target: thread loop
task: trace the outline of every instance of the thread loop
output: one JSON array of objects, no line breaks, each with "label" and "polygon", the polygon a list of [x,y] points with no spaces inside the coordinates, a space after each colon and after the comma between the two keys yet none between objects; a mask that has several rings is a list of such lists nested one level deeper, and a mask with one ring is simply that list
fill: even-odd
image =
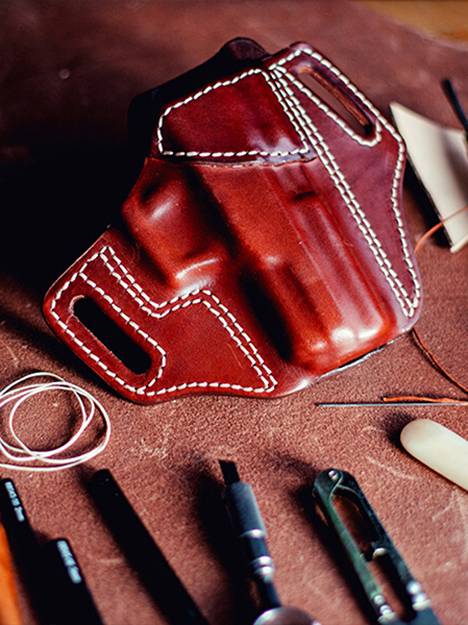
[{"label": "thread loop", "polygon": [[[83,388],[66,380],[51,372],[40,371],[28,374],[9,384],[0,391],[0,410],[11,405],[8,417],[8,431],[15,443],[9,442],[0,434],[0,453],[6,457],[9,462],[0,462],[0,468],[22,471],[35,472],[49,472],[67,469],[85,462],[103,452],[109,441],[111,432],[111,424],[109,416],[103,405],[89,392]],[[18,410],[23,403],[39,395],[51,391],[61,391],[72,394],[78,405],[81,421],[78,428],[66,442],[47,450],[34,449],[27,445],[17,432],[15,426],[15,419]],[[90,449],[78,454],[62,457],[64,453],[69,451],[76,444],[92,423],[99,415],[104,426],[101,440]]]}]

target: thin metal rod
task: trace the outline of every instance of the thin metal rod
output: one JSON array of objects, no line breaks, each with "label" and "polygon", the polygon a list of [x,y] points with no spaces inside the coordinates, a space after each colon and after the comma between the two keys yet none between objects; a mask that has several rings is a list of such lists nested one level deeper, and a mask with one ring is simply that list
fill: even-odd
[{"label": "thin metal rod", "polygon": [[335,402],[331,403],[325,402],[316,403],[315,406],[328,408],[335,407],[407,407],[420,406],[429,407],[464,406],[468,406],[468,401],[438,402],[416,402],[412,401],[406,402],[385,402],[355,402],[351,403],[343,402]]}]

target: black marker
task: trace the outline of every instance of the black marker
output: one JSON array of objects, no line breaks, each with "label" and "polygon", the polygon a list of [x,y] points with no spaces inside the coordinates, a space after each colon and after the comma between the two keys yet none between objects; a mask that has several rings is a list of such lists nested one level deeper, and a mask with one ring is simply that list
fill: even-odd
[{"label": "black marker", "polygon": [[35,533],[32,528],[21,500],[12,479],[2,479],[0,483],[0,510],[1,520],[4,527],[13,556],[16,565],[30,597],[32,607],[36,611],[40,623],[47,624],[51,623],[47,600],[46,579],[44,573],[42,551]]},{"label": "black marker", "polygon": [[147,590],[169,621],[175,625],[208,625],[207,621],[161,551],[109,471],[104,469],[94,474],[89,483],[89,489],[105,521],[130,564],[134,567]]},{"label": "black marker", "polygon": [[44,547],[47,565],[47,569],[54,592],[54,596],[51,608],[53,625],[104,625],[102,620],[86,583],[84,576],[69,542],[63,538],[48,541]]}]

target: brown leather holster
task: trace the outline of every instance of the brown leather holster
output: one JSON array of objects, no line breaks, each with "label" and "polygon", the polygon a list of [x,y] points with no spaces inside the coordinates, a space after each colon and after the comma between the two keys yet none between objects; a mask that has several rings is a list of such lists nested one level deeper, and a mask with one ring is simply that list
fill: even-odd
[{"label": "brown leather holster", "polygon": [[[332,63],[307,44],[296,44],[271,56],[250,40],[237,40],[226,45],[212,60],[157,90],[145,114],[152,130],[148,154],[136,183],[124,205],[120,217],[50,289],[44,301],[45,318],[60,338],[115,390],[131,400],[150,403],[190,393],[220,392],[257,397],[273,397],[292,392],[373,352],[412,327],[418,316],[422,299],[418,275],[401,211],[401,191],[405,160],[405,144],[390,123]],[[347,111],[342,115],[302,80],[308,74]]]}]

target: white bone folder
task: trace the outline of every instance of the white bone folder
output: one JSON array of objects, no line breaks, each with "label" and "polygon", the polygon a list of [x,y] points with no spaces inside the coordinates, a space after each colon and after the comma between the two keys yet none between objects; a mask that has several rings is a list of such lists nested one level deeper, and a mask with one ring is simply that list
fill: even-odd
[{"label": "white bone folder", "polygon": [[403,446],[409,453],[427,466],[468,491],[468,441],[451,430],[429,419],[415,419],[406,425],[401,432],[400,439]]}]

